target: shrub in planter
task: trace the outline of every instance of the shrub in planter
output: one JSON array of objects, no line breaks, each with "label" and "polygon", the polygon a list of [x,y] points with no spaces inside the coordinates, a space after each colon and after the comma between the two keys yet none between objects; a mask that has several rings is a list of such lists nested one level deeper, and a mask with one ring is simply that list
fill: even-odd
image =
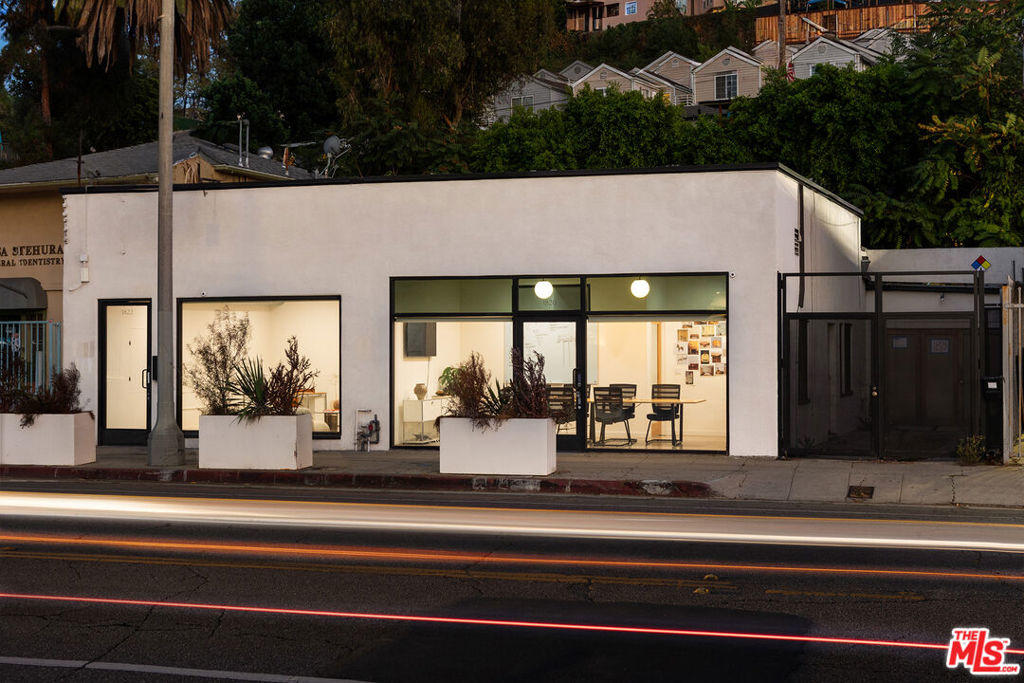
[{"label": "shrub in planter", "polygon": [[230,387],[236,366],[247,356],[247,347],[251,337],[250,322],[247,315],[238,315],[226,307],[216,311],[214,320],[207,326],[207,335],[197,338],[187,348],[193,360],[184,367],[185,378],[202,406],[202,415],[230,415],[232,396]]},{"label": "shrub in planter", "polygon": [[318,372],[312,370],[309,358],[300,355],[296,338],[292,336],[287,343],[284,360],[266,372],[261,359],[242,359],[234,365],[231,378],[218,394],[226,396],[226,415],[204,415],[200,417],[199,467],[213,467],[267,469],[296,469],[312,466],[312,414],[297,414],[297,396],[310,389]]},{"label": "shrub in planter", "polygon": [[518,348],[512,351],[513,378],[503,385],[495,381],[493,385],[479,354],[473,353],[468,360],[457,367],[449,386],[450,400],[446,414],[438,419],[440,434],[440,468],[443,473],[506,474],[550,474],[555,468],[555,418],[549,409],[543,357],[535,352],[533,357],[524,359]]},{"label": "shrub in planter", "polygon": [[95,461],[95,439],[94,420],[91,412],[83,412],[80,403],[80,371],[73,365],[57,373],[49,383],[35,386],[25,383],[18,362],[13,362],[0,372],[0,410],[4,412],[0,426],[0,461],[6,464],[74,465]]},{"label": "shrub in planter", "polygon": [[266,375],[261,359],[244,359],[235,365],[233,378],[227,386],[227,393],[232,396],[228,406],[230,412],[247,421],[256,420],[265,416],[280,416],[295,415],[297,406],[296,396],[310,389],[319,372],[311,370],[311,363],[308,357],[300,356],[296,339],[293,335],[288,340],[285,352],[285,362],[280,362]]}]

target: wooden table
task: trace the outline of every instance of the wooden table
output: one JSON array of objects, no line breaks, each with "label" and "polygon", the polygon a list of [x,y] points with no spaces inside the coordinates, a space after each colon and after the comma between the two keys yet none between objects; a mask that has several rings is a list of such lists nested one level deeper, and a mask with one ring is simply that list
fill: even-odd
[{"label": "wooden table", "polygon": [[[658,399],[650,398],[622,398],[623,405],[635,405],[648,403],[662,405],[677,405],[680,407],[679,414],[679,439],[680,447],[682,447],[683,437],[683,422],[684,406],[706,402],[706,399],[681,399],[662,398]],[[593,444],[596,440],[596,435],[595,400],[592,398],[588,398],[589,407],[589,442]]]}]

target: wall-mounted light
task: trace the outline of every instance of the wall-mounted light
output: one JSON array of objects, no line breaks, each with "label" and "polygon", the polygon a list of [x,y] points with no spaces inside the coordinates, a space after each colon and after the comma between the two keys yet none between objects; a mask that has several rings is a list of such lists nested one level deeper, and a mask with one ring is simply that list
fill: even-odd
[{"label": "wall-mounted light", "polygon": [[536,296],[541,299],[547,299],[551,297],[553,293],[553,286],[551,282],[546,280],[541,280],[535,284],[534,291]]},{"label": "wall-mounted light", "polygon": [[641,299],[646,297],[650,291],[650,285],[644,278],[637,278],[630,284],[630,290],[633,296]]}]

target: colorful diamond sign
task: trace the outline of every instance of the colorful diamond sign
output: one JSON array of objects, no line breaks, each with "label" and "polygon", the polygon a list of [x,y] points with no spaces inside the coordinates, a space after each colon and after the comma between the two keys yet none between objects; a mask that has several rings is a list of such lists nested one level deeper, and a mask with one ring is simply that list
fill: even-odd
[{"label": "colorful diamond sign", "polygon": [[983,255],[979,255],[976,260],[972,264],[972,266],[975,270],[982,269],[986,270],[990,268],[991,264]]}]

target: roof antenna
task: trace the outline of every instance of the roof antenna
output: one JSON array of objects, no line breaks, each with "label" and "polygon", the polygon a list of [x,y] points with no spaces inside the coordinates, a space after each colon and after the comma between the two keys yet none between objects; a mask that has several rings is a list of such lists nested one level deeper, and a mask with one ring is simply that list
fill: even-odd
[{"label": "roof antenna", "polygon": [[[238,146],[239,152],[238,167],[249,167],[249,155],[248,151],[249,141],[249,120],[244,117],[244,112],[237,114],[239,139]],[[243,159],[243,150],[242,129],[243,123],[245,127],[245,133],[244,162]]]}]

